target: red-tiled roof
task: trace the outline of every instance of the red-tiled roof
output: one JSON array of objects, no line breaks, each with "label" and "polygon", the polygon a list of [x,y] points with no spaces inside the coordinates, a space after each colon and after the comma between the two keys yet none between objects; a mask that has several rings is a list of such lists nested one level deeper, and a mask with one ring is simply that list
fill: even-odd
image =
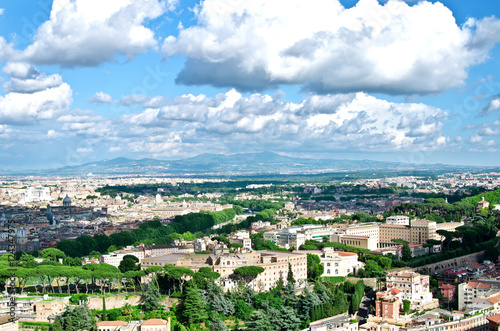
[{"label": "red-tiled roof", "polygon": [[127,323],[123,321],[102,321],[97,323],[97,326],[123,326],[127,325]]},{"label": "red-tiled roof", "polygon": [[162,319],[149,319],[142,323],[142,325],[166,325],[167,323],[167,321]]},{"label": "red-tiled roof", "polygon": [[488,320],[498,324],[500,321],[500,314],[496,314],[498,315],[494,315],[487,318]]}]

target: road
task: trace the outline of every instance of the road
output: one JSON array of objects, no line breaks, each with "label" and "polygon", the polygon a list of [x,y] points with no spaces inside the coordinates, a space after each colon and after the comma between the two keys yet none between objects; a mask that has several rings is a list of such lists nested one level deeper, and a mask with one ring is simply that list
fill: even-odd
[{"label": "road", "polygon": [[375,292],[373,291],[369,291],[363,298],[360,304],[359,309],[357,313],[356,317],[357,321],[358,319],[359,325],[361,325],[367,322],[366,321],[369,315],[371,304],[374,301],[375,297]]}]

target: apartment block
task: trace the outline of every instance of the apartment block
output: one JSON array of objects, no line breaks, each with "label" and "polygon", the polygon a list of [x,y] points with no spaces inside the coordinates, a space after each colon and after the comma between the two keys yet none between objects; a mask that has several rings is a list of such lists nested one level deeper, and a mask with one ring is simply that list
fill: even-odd
[{"label": "apartment block", "polygon": [[412,309],[416,309],[418,310],[438,307],[438,299],[433,299],[432,294],[429,290],[429,275],[423,275],[410,271],[403,270],[403,271],[396,272],[387,274],[387,289],[397,289],[402,291],[402,300],[410,300]]}]

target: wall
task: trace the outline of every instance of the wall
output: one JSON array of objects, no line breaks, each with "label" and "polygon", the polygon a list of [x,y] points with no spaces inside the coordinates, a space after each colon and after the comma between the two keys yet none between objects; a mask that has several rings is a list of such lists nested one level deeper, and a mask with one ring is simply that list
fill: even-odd
[{"label": "wall", "polygon": [[[127,300],[127,295],[114,295],[116,296],[106,297],[105,299],[106,305],[106,309],[119,308],[123,307],[127,303],[133,306],[140,304],[141,297],[138,295],[131,295]],[[91,297],[88,305],[90,309],[95,309],[102,310],[102,297]],[[173,302],[177,302],[179,300],[175,298],[164,298],[161,304],[169,308],[171,307]]]}]

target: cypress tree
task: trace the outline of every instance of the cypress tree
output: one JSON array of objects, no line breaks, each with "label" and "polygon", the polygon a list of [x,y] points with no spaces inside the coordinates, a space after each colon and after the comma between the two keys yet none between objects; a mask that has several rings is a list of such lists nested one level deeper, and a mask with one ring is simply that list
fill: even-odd
[{"label": "cypress tree", "polygon": [[295,284],[296,281],[295,280],[293,273],[292,268],[290,263],[288,263],[288,269],[287,280],[287,284],[290,283]]},{"label": "cypress tree", "polygon": [[107,320],[106,311],[105,297],[101,298],[103,299],[103,308],[102,321],[106,321]]}]

